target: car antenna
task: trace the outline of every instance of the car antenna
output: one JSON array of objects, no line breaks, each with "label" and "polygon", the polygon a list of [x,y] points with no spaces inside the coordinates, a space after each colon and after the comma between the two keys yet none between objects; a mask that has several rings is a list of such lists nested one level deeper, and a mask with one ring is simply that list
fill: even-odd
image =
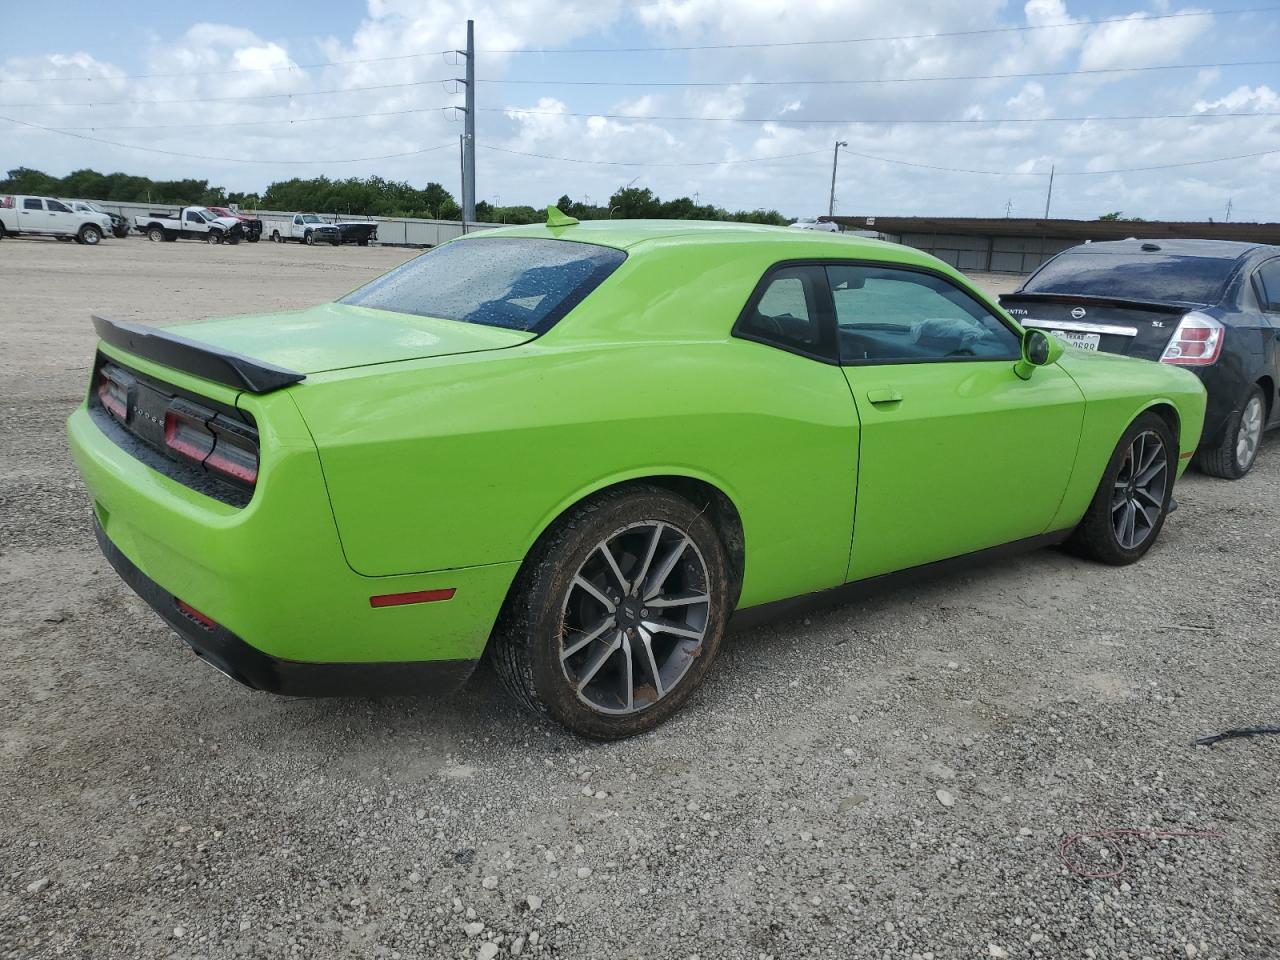
[{"label": "car antenna", "polygon": [[564,227],[578,224],[579,220],[568,215],[559,210],[554,204],[547,207],[547,221],[546,225],[550,228],[557,227]]}]

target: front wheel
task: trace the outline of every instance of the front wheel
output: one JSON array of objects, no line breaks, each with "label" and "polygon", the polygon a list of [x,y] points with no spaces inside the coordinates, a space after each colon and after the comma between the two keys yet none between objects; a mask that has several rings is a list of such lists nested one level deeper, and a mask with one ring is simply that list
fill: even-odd
[{"label": "front wheel", "polygon": [[249,243],[255,243],[259,242],[260,235],[250,235],[246,238]]},{"label": "front wheel", "polygon": [[1105,471],[1091,504],[1069,543],[1084,556],[1111,565],[1127,565],[1140,559],[1153,545],[1164,523],[1172,495],[1178,457],[1176,440],[1167,422],[1156,413],[1144,413],[1137,418],[1124,433]]},{"label": "front wheel", "polygon": [[307,245],[313,245],[315,241],[312,233],[308,231],[304,236],[304,243]]},{"label": "front wheel", "polygon": [[102,231],[99,227],[91,224],[85,224],[80,230],[76,238],[80,243],[88,245],[96,245],[101,241],[103,236]]},{"label": "front wheel", "polygon": [[206,237],[206,242],[211,245],[217,245],[222,243],[222,234],[215,231],[210,231]]},{"label": "front wheel", "polygon": [[523,704],[553,717],[574,733],[595,739],[614,740],[650,730],[682,707],[705,677],[720,647],[731,605],[728,560],[720,538],[702,509],[661,487],[634,486],[603,494],[581,504],[559,521],[526,560],[504,608],[489,651],[499,677]]},{"label": "front wheel", "polygon": [[1222,441],[1211,449],[1201,449],[1195,462],[1201,471],[1212,476],[1233,480],[1241,478],[1252,469],[1258,453],[1267,417],[1266,400],[1261,389],[1255,384],[1250,389],[1241,408],[1230,416]]}]

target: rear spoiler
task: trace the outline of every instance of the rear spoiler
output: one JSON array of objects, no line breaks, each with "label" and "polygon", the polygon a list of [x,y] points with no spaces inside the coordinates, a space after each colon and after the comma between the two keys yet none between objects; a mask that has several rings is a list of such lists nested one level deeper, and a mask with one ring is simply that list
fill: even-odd
[{"label": "rear spoiler", "polygon": [[1002,306],[1007,302],[1019,301],[1050,302],[1095,305],[1106,305],[1127,308],[1179,314],[1204,304],[1179,303],[1093,295],[1036,292],[1016,292],[1000,295],[998,299]]},{"label": "rear spoiler", "polygon": [[256,394],[268,393],[304,380],[306,375],[211,345],[188,339],[165,329],[144,326],[92,315],[92,321],[98,336],[102,341],[138,356],[226,386]]}]

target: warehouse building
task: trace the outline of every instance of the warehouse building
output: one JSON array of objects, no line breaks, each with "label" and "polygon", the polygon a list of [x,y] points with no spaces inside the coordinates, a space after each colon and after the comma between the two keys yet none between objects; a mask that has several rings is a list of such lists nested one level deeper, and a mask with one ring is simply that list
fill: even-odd
[{"label": "warehouse building", "polygon": [[921,249],[963,271],[1029,273],[1058,252],[1082,242],[1135,238],[1144,239],[1197,238],[1280,244],[1280,223],[1246,223],[1071,220],[1049,219],[845,216],[820,217],[838,223],[843,231],[874,232],[882,238]]}]

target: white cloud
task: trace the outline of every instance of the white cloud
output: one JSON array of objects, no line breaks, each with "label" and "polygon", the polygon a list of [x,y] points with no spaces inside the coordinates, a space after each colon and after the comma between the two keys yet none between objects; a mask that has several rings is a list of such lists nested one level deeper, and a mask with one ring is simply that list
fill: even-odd
[{"label": "white cloud", "polygon": [[[90,135],[212,157],[252,159],[253,163],[195,160],[141,153],[0,124],[6,161],[59,173],[86,166],[166,177],[198,176],[239,190],[291,176],[380,175],[420,183],[436,179],[457,193],[457,122],[441,111],[312,123],[293,122],[316,116],[414,111],[463,102],[439,80],[460,75],[460,66],[439,53],[462,45],[466,16],[476,19],[482,81],[538,76],[580,80],[690,80],[727,86],[615,88],[480,84],[479,144],[592,162],[709,162],[713,165],[632,167],[551,161],[480,150],[478,197],[542,205],[565,192],[602,199],[634,176],[663,196],[689,194],[730,207],[776,207],[794,215],[825,212],[833,140],[849,140],[850,158],[840,158],[839,209],[851,213],[1003,214],[1006,198],[1024,213],[1043,208],[1044,175],[1055,164],[1054,212],[1085,217],[1112,208],[1147,217],[1199,217],[1206,198],[1228,190],[1243,217],[1280,219],[1280,201],[1266,185],[1280,169],[1280,157],[1151,173],[1077,177],[1069,174],[1263,151],[1280,144],[1280,120],[1268,117],[1114,123],[812,124],[811,119],[1016,118],[1137,113],[1280,112],[1266,72],[1214,71],[932,82],[755,84],[745,81],[891,79],[1031,72],[1177,62],[1204,45],[1223,61],[1259,58],[1247,35],[1220,16],[1159,20],[1126,6],[1090,10],[1089,17],[1127,17],[1120,23],[1087,26],[1071,9],[1079,0],[1031,0],[1020,7],[1001,1],[810,0],[802,10],[783,0],[517,0],[371,1],[360,25],[348,36],[284,39],[253,30],[255,23],[201,23],[142,47],[142,62],[123,69],[106,45],[0,62],[0,101],[12,104],[99,102],[93,107],[5,108],[1,113],[49,126],[93,126]],[[529,57],[494,50],[568,45],[586,37],[591,46],[797,43],[652,55]],[[442,144],[449,149],[377,163],[287,165],[278,161],[385,155]],[[981,176],[911,168],[866,157],[1035,176]],[[291,93],[274,99],[102,106],[101,101],[255,97]],[[669,121],[664,116],[771,118],[769,123]],[[1017,26],[1041,29],[937,38],[934,34]],[[808,42],[917,34],[913,39],[859,43]],[[772,163],[726,164],[735,159],[811,154]],[[323,60],[368,62],[305,70],[296,65]],[[163,79],[125,80],[125,73],[186,73]],[[95,81],[32,82],[46,76],[94,76]],[[234,127],[215,124],[261,120],[271,125]]]},{"label": "white cloud", "polygon": [[[1211,29],[1214,18],[1210,16],[1191,16],[1155,21],[1142,13],[1134,13],[1122,20],[1101,24],[1091,28],[1080,55],[1080,68],[1085,69],[1102,69],[1174,63],[1197,39]],[[1185,10],[1178,13],[1188,13],[1193,11]]]}]

